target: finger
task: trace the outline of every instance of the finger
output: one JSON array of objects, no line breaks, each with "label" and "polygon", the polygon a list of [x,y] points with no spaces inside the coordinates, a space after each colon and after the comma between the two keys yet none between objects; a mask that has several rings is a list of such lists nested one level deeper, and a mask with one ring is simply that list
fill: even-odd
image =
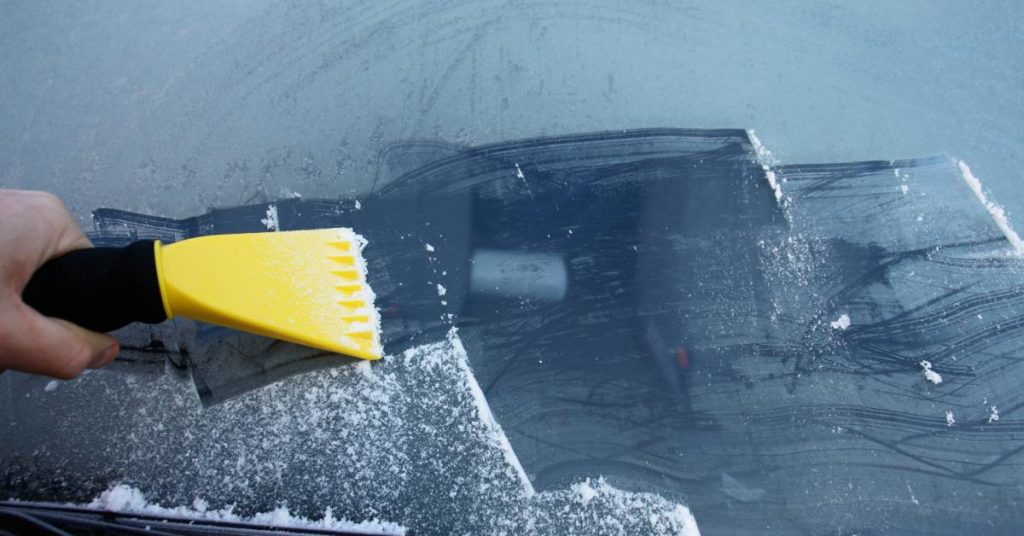
[{"label": "finger", "polygon": [[17,287],[24,284],[35,270],[49,260],[73,250],[87,248],[92,245],[58,197],[45,192],[0,190],[0,243],[7,252],[0,260],[0,268],[7,267],[2,275]]},{"label": "finger", "polygon": [[51,321],[59,324],[63,324],[66,329],[76,334],[76,336],[82,340],[87,341],[89,345],[93,350],[92,358],[86,368],[100,368],[113,362],[119,353],[120,348],[119,341],[115,338],[109,335],[85,329],[73,323],[57,318],[44,317]]},{"label": "finger", "polygon": [[62,200],[54,195],[44,192],[38,192],[38,202],[53,226],[52,235],[54,242],[50,257],[56,257],[74,250],[92,247],[90,240],[86,237],[65,206]]},{"label": "finger", "polygon": [[37,223],[44,223],[46,228],[45,234],[49,242],[58,243],[59,253],[65,253],[73,249],[79,249],[92,245],[83,234],[61,199],[55,195],[48,192],[38,191],[0,189],[1,200],[6,200],[13,205],[6,207],[8,212],[12,213],[15,219],[28,217]]},{"label": "finger", "polygon": [[62,320],[45,317],[24,304],[12,307],[10,322],[5,322],[3,335],[4,339],[2,361],[4,367],[65,379],[75,378],[84,368],[102,366],[113,360],[119,349],[118,341],[108,335],[92,332]]}]

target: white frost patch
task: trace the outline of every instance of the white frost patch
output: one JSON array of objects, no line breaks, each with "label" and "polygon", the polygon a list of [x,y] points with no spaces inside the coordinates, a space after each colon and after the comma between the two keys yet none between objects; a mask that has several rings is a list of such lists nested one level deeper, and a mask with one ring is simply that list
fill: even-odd
[{"label": "white frost patch", "polygon": [[446,290],[446,286],[445,288],[442,284],[436,284],[438,296],[445,296],[447,291]]},{"label": "white frost patch", "polygon": [[59,381],[55,380],[52,380],[45,385],[44,390],[46,392],[51,392],[57,389],[59,385]]},{"label": "white frost patch", "polygon": [[435,252],[435,247],[428,243],[425,246],[425,250],[428,252],[432,253]]},{"label": "white frost patch", "polygon": [[117,484],[103,492],[85,507],[92,509],[116,512],[152,515],[185,520],[193,519],[267,525],[278,527],[325,529],[354,532],[368,532],[393,535],[404,535],[407,529],[395,523],[375,520],[356,522],[334,518],[329,507],[321,519],[313,520],[291,514],[289,510],[283,506],[271,511],[258,513],[250,517],[241,517],[233,513],[232,508],[210,510],[206,501],[197,497],[190,506],[165,507],[148,501],[139,489],[123,484]]},{"label": "white frost patch", "polygon": [[925,379],[936,385],[941,384],[943,380],[940,374],[932,370],[932,365],[928,360],[923,360],[918,364],[922,367]]},{"label": "white frost patch", "polygon": [[1016,232],[1011,227],[1003,208],[989,200],[985,192],[979,179],[972,174],[970,169],[963,161],[955,160],[961,173],[962,177],[965,182],[992,217],[997,226],[1003,233],[1014,249],[1014,253],[1018,256],[1024,256],[1024,242]]},{"label": "white frost patch", "polygon": [[849,315],[844,313],[837,320],[830,322],[830,328],[838,330],[845,330],[851,326],[851,320]]},{"label": "white frost patch", "polygon": [[[97,464],[97,474],[118,474],[117,484],[138,486],[146,493],[124,486],[94,501],[95,506],[120,510],[161,508],[185,518],[212,519],[223,518],[338,529],[340,518],[371,520],[382,517],[422,534],[602,534],[699,535],[695,520],[686,506],[657,494],[618,490],[602,480],[535,493],[503,429],[499,426],[475,377],[457,331],[452,330],[442,340],[408,349],[404,355],[296,375],[202,410],[186,380],[164,375],[146,387],[157,396],[140,396],[127,375],[95,373],[77,379],[76,389],[96,398],[99,410],[121,425],[106,431],[111,454],[95,460],[83,451],[80,459]],[[179,433],[158,432],[157,422]],[[399,532],[398,525],[369,520]],[[80,433],[73,421],[66,433]],[[190,505],[171,509],[159,505]]]},{"label": "white frost patch", "polygon": [[783,192],[779,181],[772,168],[776,166],[778,162],[774,156],[762,143],[753,130],[748,130],[747,134],[758,160],[764,172],[775,197],[776,201],[784,207],[788,205],[788,200],[784,198]]},{"label": "white frost patch", "polygon": [[945,413],[947,427],[951,427],[956,421],[954,417],[953,411],[949,410],[948,409]]},{"label": "white frost patch", "polygon": [[472,395],[480,422],[491,432],[490,437],[492,444],[500,449],[506,461],[516,473],[526,495],[531,496],[535,494],[534,488],[502,428],[494,417],[486,398],[477,381],[468,363],[468,356],[462,343],[458,337],[456,328],[452,328],[449,332],[448,337],[457,359],[457,365],[464,372],[466,385]]},{"label": "white frost patch", "polygon": [[987,422],[990,424],[995,422],[999,420],[999,415],[998,410],[996,406],[990,406],[990,413]]},{"label": "white frost patch", "polygon": [[266,214],[266,218],[260,220],[263,225],[265,225],[268,230],[273,231],[279,231],[280,229],[277,208],[275,204],[270,204],[267,209]]}]

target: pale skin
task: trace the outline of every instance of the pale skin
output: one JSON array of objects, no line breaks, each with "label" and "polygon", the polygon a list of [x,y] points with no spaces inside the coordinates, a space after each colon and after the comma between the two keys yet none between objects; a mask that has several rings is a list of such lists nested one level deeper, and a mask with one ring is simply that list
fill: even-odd
[{"label": "pale skin", "polygon": [[22,301],[22,292],[34,272],[47,261],[70,251],[93,247],[59,198],[50,193],[0,189],[0,371],[11,369],[63,379],[73,379],[86,368],[98,368],[110,363],[119,353],[119,342],[111,336],[86,330],[67,321],[43,316]]}]

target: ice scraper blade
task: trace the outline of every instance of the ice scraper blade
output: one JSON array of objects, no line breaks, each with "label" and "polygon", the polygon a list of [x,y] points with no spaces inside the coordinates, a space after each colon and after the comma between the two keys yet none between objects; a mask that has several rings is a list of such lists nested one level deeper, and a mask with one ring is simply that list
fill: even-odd
[{"label": "ice scraper blade", "polygon": [[379,318],[374,302],[375,296],[366,279],[366,264],[362,254],[366,241],[348,228],[204,236],[165,245],[158,241],[139,241],[123,248],[93,248],[74,251],[46,263],[35,274],[23,293],[24,302],[46,315],[65,319],[95,331],[110,331],[134,321],[153,323],[180,316],[372,361],[381,357]]}]

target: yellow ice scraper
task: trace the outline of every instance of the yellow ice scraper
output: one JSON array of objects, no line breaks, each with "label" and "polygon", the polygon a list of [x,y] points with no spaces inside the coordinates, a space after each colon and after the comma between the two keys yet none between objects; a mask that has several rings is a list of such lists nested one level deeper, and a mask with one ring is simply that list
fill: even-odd
[{"label": "yellow ice scraper", "polygon": [[374,294],[366,280],[366,265],[361,253],[366,241],[348,228],[315,230],[203,236],[166,245],[158,241],[139,241],[123,248],[94,248],[75,251],[50,261],[37,271],[23,293],[24,302],[46,315],[65,319],[95,331],[111,331],[134,321],[157,323],[177,315],[364,359],[381,358],[379,319],[374,303]]}]

